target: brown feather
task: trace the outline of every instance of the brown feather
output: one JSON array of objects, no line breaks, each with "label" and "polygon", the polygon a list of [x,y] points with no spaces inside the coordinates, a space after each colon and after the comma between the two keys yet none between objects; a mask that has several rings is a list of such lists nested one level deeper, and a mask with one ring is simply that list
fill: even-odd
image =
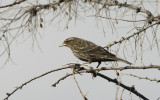
[{"label": "brown feather", "polygon": [[116,57],[117,56],[109,52],[105,49],[102,47],[97,45],[92,42],[79,38],[75,37],[71,37],[67,39],[62,43],[66,46],[70,48],[75,56],[79,59],[83,61],[89,62],[90,63],[94,62],[98,62],[98,66],[97,67],[102,63],[100,62],[113,61],[119,61],[123,62],[127,64],[131,64],[131,63],[127,61],[120,58]]}]

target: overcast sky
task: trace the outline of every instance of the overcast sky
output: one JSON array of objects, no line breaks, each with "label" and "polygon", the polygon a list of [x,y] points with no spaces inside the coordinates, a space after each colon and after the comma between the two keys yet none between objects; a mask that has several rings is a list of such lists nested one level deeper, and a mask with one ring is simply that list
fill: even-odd
[{"label": "overcast sky", "polygon": [[[0,71],[0,100],[4,99],[6,97],[6,93],[10,93],[12,91],[18,86],[34,77],[35,77],[53,69],[63,67],[62,65],[72,62],[76,62],[83,63],[83,61],[78,60],[72,53],[70,49],[66,47],[59,47],[60,43],[61,45],[65,39],[69,37],[79,37],[93,42],[101,46],[106,46],[107,44],[119,39],[124,33],[125,29],[127,25],[124,25],[119,23],[117,31],[118,35],[117,34],[113,34],[111,28],[105,26],[105,34],[101,25],[97,26],[94,18],[87,18],[84,20],[77,20],[76,25],[73,21],[69,26],[69,28],[64,30],[64,27],[58,27],[52,24],[46,24],[45,28],[38,30],[41,35],[41,40],[37,35],[40,48],[35,44],[33,47],[32,37],[25,41],[23,37],[18,38],[19,43],[13,42],[11,49],[11,57],[13,61],[10,60]],[[80,94],[75,82],[72,76],[62,81],[55,87],[51,87],[52,84],[67,73],[73,72],[70,70],[63,70],[65,71],[60,71],[53,73],[29,83],[20,90],[19,90],[10,97],[9,100],[82,100],[81,94]],[[116,85],[112,83],[98,77],[92,79],[92,76],[89,74],[85,74],[81,75],[75,75],[78,81],[83,93],[88,95],[86,97],[90,100],[114,100],[116,95],[117,87]],[[151,82],[146,80],[141,80],[128,76],[122,75],[120,78],[121,82],[129,86],[135,85],[136,90],[141,93],[147,97],[152,100],[156,100],[160,95],[160,84],[155,82]],[[144,51],[143,64],[148,65],[153,64],[160,65],[160,56],[157,52],[157,49],[153,49],[152,51]],[[154,70],[128,70],[120,72],[120,74],[125,73],[133,74],[145,77],[155,78],[160,79],[160,74],[158,70]],[[132,93],[130,94],[126,89],[123,94],[123,100],[128,100],[131,98],[134,100],[140,99]],[[104,74],[112,78],[116,78],[116,71],[103,71]],[[127,57],[126,55],[127,60],[134,63],[135,62],[134,58],[130,54],[130,49]],[[122,50],[118,51],[118,56],[125,59]],[[112,64],[106,65],[104,63],[100,66],[106,67],[112,66]],[[119,92],[118,96],[120,97],[121,93],[123,89],[119,88]],[[142,65],[140,60],[134,65]],[[118,66],[123,66],[126,64],[118,63]],[[94,67],[98,64],[94,63],[90,65]],[[24,34],[28,34],[27,32]],[[122,26],[122,28],[119,27]]]}]

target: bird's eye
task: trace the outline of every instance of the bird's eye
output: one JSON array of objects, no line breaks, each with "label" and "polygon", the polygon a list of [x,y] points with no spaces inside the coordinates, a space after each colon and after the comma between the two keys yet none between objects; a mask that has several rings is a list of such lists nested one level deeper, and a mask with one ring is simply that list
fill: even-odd
[{"label": "bird's eye", "polygon": [[68,43],[72,41],[72,39],[68,39],[64,42],[67,43]]},{"label": "bird's eye", "polygon": [[70,40],[66,40],[67,43],[71,41]]},{"label": "bird's eye", "polygon": [[69,43],[71,41],[67,40],[66,39],[65,43]]}]

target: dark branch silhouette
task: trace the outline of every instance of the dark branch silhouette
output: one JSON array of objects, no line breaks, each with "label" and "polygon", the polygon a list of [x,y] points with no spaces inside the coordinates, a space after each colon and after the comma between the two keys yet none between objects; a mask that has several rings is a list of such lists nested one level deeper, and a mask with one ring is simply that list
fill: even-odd
[{"label": "dark branch silhouette", "polygon": [[149,100],[149,99],[137,91],[134,86],[130,87],[127,86],[118,81],[116,80],[118,79],[112,79],[102,74],[98,73],[97,72],[97,76],[101,77],[109,81],[110,82],[116,83],[115,84],[120,86],[125,89],[133,93],[138,96],[144,100]]},{"label": "dark branch silhouette", "polygon": [[[56,87],[57,84],[61,81],[65,79],[70,76],[71,76],[75,74],[88,73],[93,73],[94,75],[95,71],[110,70],[120,70],[135,69],[151,69],[155,68],[156,69],[160,69],[160,66],[152,65],[148,66],[139,66],[135,67],[131,66],[130,68],[130,66],[122,67],[108,67],[96,68],[86,69],[82,67],[78,70],[81,70],[76,72],[78,73],[73,73],[67,74],[55,82],[52,86]],[[49,71],[43,74],[33,78],[28,81],[23,83],[23,84],[19,86],[10,93],[6,93],[7,95],[7,97],[2,100],[9,100],[7,99],[17,91],[20,89],[21,89],[26,85],[31,82],[42,77],[54,72],[66,69],[75,67],[76,66],[77,68],[77,64],[72,64],[66,67],[63,67]],[[131,87],[128,87],[121,83],[122,87],[128,90],[128,89],[132,89]],[[137,93],[134,89],[133,90],[129,90],[132,92],[137,95],[138,91]],[[112,81],[115,83],[119,82],[116,80],[116,82],[113,78]],[[103,75],[101,75],[100,73],[96,75],[103,77],[104,79]],[[141,98],[145,98],[143,96],[143,94]],[[84,64],[81,65],[84,66]],[[141,96],[141,95],[142,94],[138,95]],[[143,99],[146,100],[148,99]]]}]

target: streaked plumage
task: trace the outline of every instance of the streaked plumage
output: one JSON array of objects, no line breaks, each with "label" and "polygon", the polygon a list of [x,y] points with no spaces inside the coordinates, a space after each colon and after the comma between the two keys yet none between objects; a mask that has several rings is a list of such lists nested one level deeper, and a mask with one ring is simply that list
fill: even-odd
[{"label": "streaked plumage", "polygon": [[94,62],[98,62],[98,66],[97,67],[102,63],[100,62],[113,61],[120,61],[128,64],[132,64],[131,63],[125,60],[121,59],[117,57],[113,54],[108,52],[107,50],[102,47],[95,44],[91,42],[80,38],[74,37],[69,37],[71,38],[67,38],[63,43],[63,46],[66,46],[70,48],[75,56],[79,59],[83,61],[89,62],[90,63]]}]

